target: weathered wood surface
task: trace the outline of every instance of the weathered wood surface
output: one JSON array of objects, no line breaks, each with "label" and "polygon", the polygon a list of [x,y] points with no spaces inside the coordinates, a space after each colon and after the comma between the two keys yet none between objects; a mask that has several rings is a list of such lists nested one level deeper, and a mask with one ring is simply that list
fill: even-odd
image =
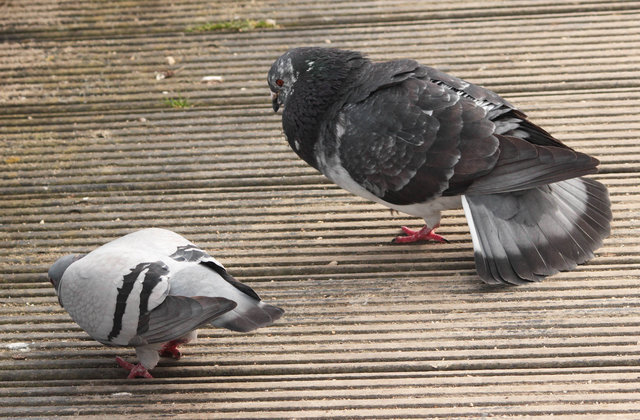
[{"label": "weathered wood surface", "polygon": [[[247,418],[398,418],[507,416],[634,418],[640,417],[640,197],[637,190],[640,171],[640,3],[617,1],[346,1],[251,1],[83,2],[59,0],[0,1],[0,376],[0,417],[49,417],[57,415]],[[271,62],[288,47],[314,44],[363,50],[376,59],[412,57],[498,91],[563,141],[602,160],[601,174],[593,176],[609,186],[614,210],[613,233],[592,262],[539,284],[515,288],[487,287],[475,276],[469,232],[461,212],[446,212],[440,232],[452,242],[438,245],[395,246],[389,243],[401,224],[420,226],[419,221],[367,202],[334,187],[299,160],[283,140],[278,116],[271,111],[265,76]],[[182,361],[162,360],[152,380],[126,380],[113,356],[133,357],[132,350],[102,347],[80,330],[59,306],[46,276],[47,267],[61,254],[86,251],[127,232],[152,225],[177,230],[213,253],[233,274],[288,311],[275,326],[248,335],[207,328],[197,344],[186,346]],[[188,31],[196,25],[235,18],[275,19],[280,28],[237,33]],[[170,108],[163,99],[186,97],[189,108]],[[222,76],[222,82],[202,83],[203,76]]]}]

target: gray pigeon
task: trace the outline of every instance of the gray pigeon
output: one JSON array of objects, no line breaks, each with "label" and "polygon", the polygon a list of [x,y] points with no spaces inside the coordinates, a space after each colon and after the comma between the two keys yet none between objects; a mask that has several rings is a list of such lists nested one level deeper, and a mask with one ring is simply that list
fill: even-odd
[{"label": "gray pigeon", "polygon": [[423,218],[427,225],[418,231],[403,227],[408,236],[400,236],[394,241],[399,243],[426,240],[445,241],[432,230],[439,225],[441,210],[463,207],[470,228],[478,274],[487,283],[521,284],[567,270],[592,258],[610,232],[611,211],[607,188],[598,182],[581,176],[597,172],[598,160],[570,148],[527,119],[525,114],[493,92],[408,59],[373,63],[359,52],[309,47],[292,49],[278,58],[267,73],[275,112],[283,105],[282,124],[288,143],[301,158],[344,189],[398,211]]},{"label": "gray pigeon", "polygon": [[55,288],[60,304],[67,310],[74,321],[96,340],[106,345],[135,347],[139,362],[136,366],[117,357],[115,361],[130,372],[128,377],[151,377],[148,371],[156,366],[160,356],[179,358],[181,354],[176,346],[197,339],[196,329],[208,323],[235,331],[246,332],[271,324],[282,316],[284,310],[261,302],[259,296],[249,287],[235,280],[218,261],[180,235],[166,229],[150,228],[134,232],[114,240],[85,255],[67,255],[57,260],[48,271],[49,279]]}]

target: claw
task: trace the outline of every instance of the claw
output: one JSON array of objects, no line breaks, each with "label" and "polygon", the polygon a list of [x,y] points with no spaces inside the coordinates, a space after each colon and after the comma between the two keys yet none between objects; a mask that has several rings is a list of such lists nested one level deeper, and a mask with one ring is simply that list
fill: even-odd
[{"label": "claw", "polygon": [[131,363],[127,362],[118,356],[116,356],[115,360],[121,367],[129,371],[128,379],[137,378],[135,377],[153,378],[152,376],[143,365],[139,363],[135,365]]},{"label": "claw", "polygon": [[401,229],[408,236],[399,236],[393,239],[392,243],[410,243],[422,241],[433,241],[443,243],[448,243],[450,242],[440,235],[435,233],[434,231],[437,226],[430,228],[426,226],[419,230],[414,230],[409,228],[405,226],[402,226]]},{"label": "claw", "polygon": [[184,341],[177,340],[173,340],[164,344],[162,348],[159,351],[159,355],[162,357],[170,357],[174,359],[179,360],[182,355],[180,351],[177,346],[184,343]]}]

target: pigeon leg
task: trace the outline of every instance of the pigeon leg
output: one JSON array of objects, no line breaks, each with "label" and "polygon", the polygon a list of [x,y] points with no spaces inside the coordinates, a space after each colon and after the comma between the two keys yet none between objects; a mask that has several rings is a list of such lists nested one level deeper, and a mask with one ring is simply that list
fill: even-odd
[{"label": "pigeon leg", "polygon": [[431,228],[425,225],[422,229],[418,230],[414,230],[404,226],[400,227],[407,236],[398,236],[391,242],[396,243],[410,243],[422,241],[429,241],[429,240],[442,243],[448,243],[449,241],[444,238],[440,235],[435,233],[434,231],[438,226]]},{"label": "pigeon leg", "polygon": [[128,379],[139,377],[149,378],[153,378],[152,376],[143,365],[139,363],[135,365],[131,363],[127,362],[121,358],[116,356],[115,360],[121,367],[129,371]]},{"label": "pigeon leg", "polygon": [[159,355],[162,357],[170,357],[177,360],[181,358],[182,355],[180,351],[177,346],[185,342],[181,340],[173,340],[164,344],[162,348],[159,351]]}]

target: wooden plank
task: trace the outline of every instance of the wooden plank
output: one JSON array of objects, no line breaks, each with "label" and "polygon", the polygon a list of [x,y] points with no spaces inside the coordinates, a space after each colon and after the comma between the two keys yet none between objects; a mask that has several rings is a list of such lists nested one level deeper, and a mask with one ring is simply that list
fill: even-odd
[{"label": "wooden plank", "polygon": [[[453,3],[430,1],[228,1],[183,0],[153,4],[129,0],[101,3],[64,0],[0,1],[0,192],[0,395],[1,417],[156,417],[169,415],[179,418],[473,418],[493,416],[539,418],[636,418],[640,417],[638,329],[640,325],[640,201],[638,197],[640,84],[637,72],[640,54],[640,3],[617,1],[465,1]],[[368,202],[335,187],[293,155],[282,135],[279,115],[271,113],[265,75],[274,57],[293,45],[323,45],[363,50],[376,61],[408,56],[496,90],[572,147],[595,155],[603,162],[597,178],[609,187],[614,215],[613,234],[589,263],[536,284],[514,288],[484,286],[475,274],[468,226],[461,211],[446,211],[440,231],[450,244],[403,246],[389,244],[401,225],[419,226],[421,221]],[[182,361],[162,360],[151,380],[127,381],[113,357],[135,359],[132,349],[103,347],[85,334],[60,307],[45,274],[50,264],[63,253],[88,251],[115,237],[149,225],[165,227],[182,233],[217,256],[233,274],[288,311],[276,325],[247,335],[205,327],[197,343],[185,347]],[[279,28],[237,33],[191,32],[189,26],[234,18],[275,19]],[[187,97],[189,108],[172,109],[163,98]],[[207,74],[224,76],[217,85],[200,82]],[[155,78],[169,69],[172,77]]]}]

